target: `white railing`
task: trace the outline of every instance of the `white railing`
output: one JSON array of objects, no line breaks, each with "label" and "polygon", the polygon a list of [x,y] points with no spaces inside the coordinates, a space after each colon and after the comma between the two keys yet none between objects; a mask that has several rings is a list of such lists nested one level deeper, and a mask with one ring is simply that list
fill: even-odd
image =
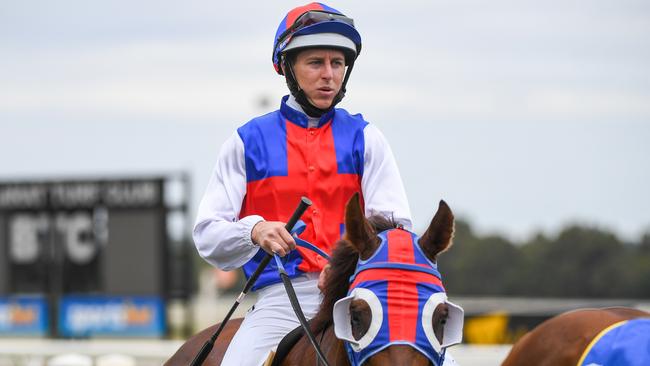
[{"label": "white railing", "polygon": [[112,358],[119,359],[115,355],[122,355],[124,360],[123,365],[128,366],[128,358],[134,359],[137,366],[159,366],[175,352],[183,342],[166,340],[131,340],[127,339],[121,340],[60,340],[38,339],[12,339],[0,338],[0,366],[50,366],[49,362],[53,360],[56,356],[73,354],[87,356],[93,361],[93,365],[99,366]]},{"label": "white railing", "polygon": [[[175,352],[183,342],[179,341],[153,340],[97,340],[79,341],[57,340],[7,339],[0,338],[0,366],[51,366],[47,363],[55,356],[63,354],[79,354],[89,356],[93,361],[93,366],[101,366],[101,358],[113,354],[120,354],[135,359],[137,366],[159,366]],[[499,366],[510,350],[511,345],[468,345],[462,344],[449,348],[450,352],[459,365],[468,366]],[[121,364],[111,364],[111,366],[129,366],[127,361]]]}]

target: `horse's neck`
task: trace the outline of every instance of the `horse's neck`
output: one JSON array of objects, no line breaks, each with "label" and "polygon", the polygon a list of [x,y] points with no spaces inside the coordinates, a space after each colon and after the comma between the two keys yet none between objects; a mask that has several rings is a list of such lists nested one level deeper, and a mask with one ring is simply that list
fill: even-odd
[{"label": "horse's neck", "polygon": [[323,350],[330,364],[337,365],[349,365],[349,362],[344,344],[344,342],[339,339],[335,336],[333,326],[329,326],[326,330],[323,341],[327,340],[331,347],[329,347],[328,351]]},{"label": "horse's neck", "polygon": [[[335,336],[332,326],[329,326],[325,331],[314,335],[329,364],[334,365],[349,365],[349,363],[343,342]],[[319,365],[314,348],[307,337],[303,336],[293,348],[282,363],[282,365]]]}]

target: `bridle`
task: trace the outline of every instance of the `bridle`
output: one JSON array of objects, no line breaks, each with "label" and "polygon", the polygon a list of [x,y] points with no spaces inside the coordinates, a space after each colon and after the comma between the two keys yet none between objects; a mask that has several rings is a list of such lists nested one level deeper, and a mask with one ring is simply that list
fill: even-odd
[{"label": "bridle", "polygon": [[[406,302],[407,310],[416,310],[417,314],[422,313],[421,318],[423,322],[433,314],[437,305],[444,302],[450,307],[463,310],[447,301],[440,274],[436,266],[427,259],[405,263],[379,259],[373,255],[369,260],[359,260],[355,272],[349,279],[351,295],[338,301],[334,309],[334,331],[336,335],[343,343],[348,355],[348,359],[352,365],[360,365],[368,358],[380,351],[390,344],[402,344],[409,345],[425,355],[434,364],[443,365],[447,346],[458,342],[447,343],[438,340],[432,341],[436,337],[432,328],[419,327],[425,334],[416,335],[413,339],[404,338],[400,341],[396,341],[386,338],[388,334],[380,321],[379,326],[384,331],[378,335],[379,328],[360,349],[358,342],[362,342],[366,335],[357,340],[349,336],[340,336],[339,329],[346,328],[340,324],[346,323],[349,327],[350,322],[339,316],[342,310],[337,311],[338,302],[343,301],[343,307],[348,306],[352,298],[356,298],[354,292],[363,290],[367,297],[360,297],[369,302],[374,318],[377,307],[382,308],[381,302],[391,301],[386,296],[374,294],[369,299],[366,294],[375,292],[372,283],[391,281],[396,282],[394,278],[407,277],[411,282],[427,288],[423,294],[427,300],[422,305],[418,299],[417,304]],[[276,255],[274,259],[293,308],[305,333],[316,352],[317,364],[329,365],[305,318],[288,276],[283,267],[282,259]],[[329,260],[329,256],[313,245],[295,236],[304,230],[304,224],[298,223],[293,232],[296,245],[313,251]],[[414,234],[401,229],[392,229],[377,235],[385,239],[376,250],[375,255],[383,249],[387,250],[389,231],[394,230],[399,230],[399,235],[405,236],[411,235],[415,238]],[[419,244],[411,243],[419,249]],[[412,273],[405,276],[404,272]]]},{"label": "bridle", "polygon": [[[399,228],[394,228],[376,234],[381,241],[369,257],[358,261],[355,272],[350,278],[350,285],[347,296],[337,300],[333,308],[334,329],[336,337],[344,342],[350,363],[354,366],[361,365],[370,358],[392,345],[407,345],[419,352],[435,365],[443,365],[446,347],[460,342],[462,338],[462,327],[463,309],[448,301],[441,277],[435,262],[428,258],[419,243],[419,237],[412,232]],[[364,300],[370,312],[370,321],[364,333],[359,337],[354,335],[352,304],[357,300]],[[445,304],[449,310],[448,324],[444,325],[442,338],[438,338],[431,320],[439,304]]]}]

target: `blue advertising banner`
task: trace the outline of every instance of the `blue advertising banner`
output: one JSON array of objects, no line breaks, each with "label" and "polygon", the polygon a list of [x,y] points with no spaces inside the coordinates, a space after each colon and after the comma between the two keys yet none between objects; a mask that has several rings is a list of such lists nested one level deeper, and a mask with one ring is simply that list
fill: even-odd
[{"label": "blue advertising banner", "polygon": [[115,336],[124,337],[162,337],[165,333],[165,311],[163,301],[157,297],[151,297],[129,296],[125,297],[105,296],[65,296],[60,300],[59,313],[59,331],[62,336],[69,337]]},{"label": "blue advertising banner", "polygon": [[0,336],[43,336],[47,334],[48,330],[48,321],[47,304],[45,298],[39,297],[30,297],[10,296],[8,297],[0,297]]}]

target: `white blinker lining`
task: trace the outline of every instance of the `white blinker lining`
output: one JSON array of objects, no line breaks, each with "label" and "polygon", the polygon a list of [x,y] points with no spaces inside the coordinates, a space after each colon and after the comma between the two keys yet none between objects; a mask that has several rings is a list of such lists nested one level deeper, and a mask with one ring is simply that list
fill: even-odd
[{"label": "white blinker lining", "polygon": [[[349,342],[355,352],[359,352],[372,343],[381,328],[383,320],[383,309],[380,301],[372,291],[364,288],[354,288],[350,295],[337,301],[334,306],[333,311],[334,328],[335,334],[339,339]],[[371,322],[368,331],[358,340],[354,339],[352,333],[350,307],[351,300],[364,299],[368,304],[371,310]]]},{"label": "white blinker lining", "polygon": [[[435,293],[429,297],[423,308],[421,321],[424,332],[429,342],[437,353],[440,353],[442,349],[462,342],[462,334],[464,319],[464,310],[459,306],[448,301],[445,293]],[[432,321],[433,315],[437,306],[442,303],[446,303],[449,310],[449,316],[445,325],[443,333],[443,343],[441,345],[434,333]]]}]

